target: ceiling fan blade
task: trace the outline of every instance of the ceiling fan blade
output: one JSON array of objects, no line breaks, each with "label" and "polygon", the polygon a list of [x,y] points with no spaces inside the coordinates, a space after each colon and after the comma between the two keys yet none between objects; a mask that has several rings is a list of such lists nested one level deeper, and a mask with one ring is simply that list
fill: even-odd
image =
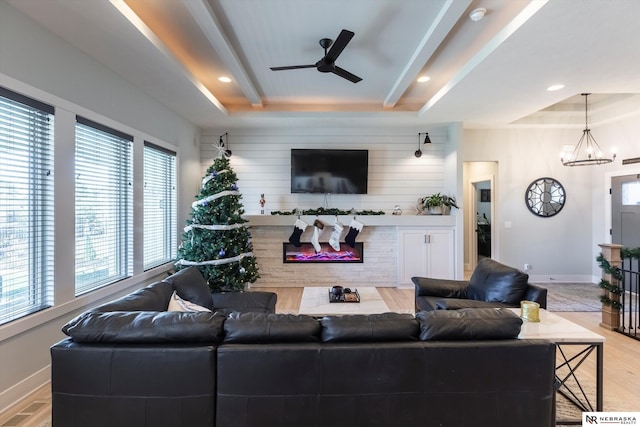
[{"label": "ceiling fan blade", "polygon": [[336,66],[333,71],[333,73],[350,81],[354,83],[356,83],[362,80],[363,79],[341,68]]},{"label": "ceiling fan blade", "polygon": [[304,65],[288,66],[274,67],[270,67],[270,69],[274,71],[287,70],[297,69],[312,68],[316,68],[316,67],[315,63],[311,65]]},{"label": "ceiling fan blade", "polygon": [[354,33],[348,30],[343,29],[327,53],[325,59],[329,62],[334,62],[342,52],[346,46],[354,36]]}]

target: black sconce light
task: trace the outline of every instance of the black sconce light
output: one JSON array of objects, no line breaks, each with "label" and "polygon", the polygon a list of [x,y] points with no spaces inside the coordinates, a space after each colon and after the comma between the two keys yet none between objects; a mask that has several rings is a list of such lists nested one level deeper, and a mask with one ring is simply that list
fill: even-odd
[{"label": "black sconce light", "polygon": [[415,151],[414,156],[418,158],[422,156],[422,152],[420,148],[421,136],[421,135],[425,135],[423,144],[430,144],[431,142],[429,135],[425,132],[426,133],[418,133],[418,149]]},{"label": "black sconce light", "polygon": [[[224,156],[229,157],[231,157],[232,153],[233,152],[229,149],[228,136],[228,132],[227,132],[222,135],[220,135],[219,140],[219,150],[221,150]],[[223,139],[224,136],[224,141]]]}]

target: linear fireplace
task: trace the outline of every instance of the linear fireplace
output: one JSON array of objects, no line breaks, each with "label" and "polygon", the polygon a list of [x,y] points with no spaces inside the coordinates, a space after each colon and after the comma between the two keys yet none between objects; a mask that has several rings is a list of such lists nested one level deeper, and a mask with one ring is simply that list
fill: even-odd
[{"label": "linear fireplace", "polygon": [[283,263],[363,263],[363,242],[356,242],[354,248],[344,243],[340,243],[340,250],[336,251],[329,243],[320,243],[321,251],[316,253],[314,246],[310,243],[301,243],[301,247],[297,247],[290,243],[284,241],[283,246]]}]

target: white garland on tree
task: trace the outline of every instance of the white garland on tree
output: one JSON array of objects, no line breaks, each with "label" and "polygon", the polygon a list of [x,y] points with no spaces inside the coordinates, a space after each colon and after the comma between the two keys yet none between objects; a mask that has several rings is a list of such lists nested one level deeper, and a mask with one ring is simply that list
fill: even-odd
[{"label": "white garland on tree", "polygon": [[239,261],[246,257],[253,256],[253,252],[247,252],[234,257],[226,258],[215,260],[202,261],[200,262],[190,261],[182,259],[177,262],[177,264],[188,266],[216,265],[221,265]]},{"label": "white garland on tree", "polygon": [[188,226],[184,227],[184,232],[188,232],[195,228],[215,231],[224,230],[231,230],[243,227],[246,225],[242,223],[236,223],[238,224],[222,225],[210,225],[192,224]]},{"label": "white garland on tree", "polygon": [[215,178],[218,174],[231,172],[230,171],[226,169],[222,169],[224,170],[214,172],[203,178],[201,185],[202,188],[211,180]]},{"label": "white garland on tree", "polygon": [[192,207],[194,208],[200,205],[204,205],[211,201],[218,199],[218,198],[230,195],[240,195],[240,192],[235,190],[226,190],[196,201],[192,203]]}]

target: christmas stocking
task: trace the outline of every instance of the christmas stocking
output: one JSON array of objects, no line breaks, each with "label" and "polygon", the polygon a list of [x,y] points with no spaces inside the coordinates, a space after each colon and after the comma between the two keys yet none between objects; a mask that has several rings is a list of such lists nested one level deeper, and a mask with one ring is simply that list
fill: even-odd
[{"label": "christmas stocking", "polygon": [[337,220],[336,220],[332,234],[329,240],[329,242],[332,248],[336,251],[340,251],[340,243],[339,243],[342,232],[344,228],[342,224]]},{"label": "christmas stocking", "polygon": [[289,242],[295,246],[295,247],[299,247],[301,246],[300,239],[302,233],[306,228],[308,225],[303,221],[299,219],[297,219],[295,223],[295,225],[294,230],[292,234],[289,238]]},{"label": "christmas stocking", "polygon": [[345,238],[345,242],[350,245],[353,249],[355,246],[355,239],[358,234],[362,229],[364,226],[363,224],[354,219],[353,219],[350,224],[350,228]]},{"label": "christmas stocking", "polygon": [[321,252],[321,246],[319,242],[319,237],[324,227],[324,223],[323,222],[319,220],[315,220],[313,226],[314,224],[314,231],[311,240],[312,245],[313,245],[316,252],[317,253]]}]

